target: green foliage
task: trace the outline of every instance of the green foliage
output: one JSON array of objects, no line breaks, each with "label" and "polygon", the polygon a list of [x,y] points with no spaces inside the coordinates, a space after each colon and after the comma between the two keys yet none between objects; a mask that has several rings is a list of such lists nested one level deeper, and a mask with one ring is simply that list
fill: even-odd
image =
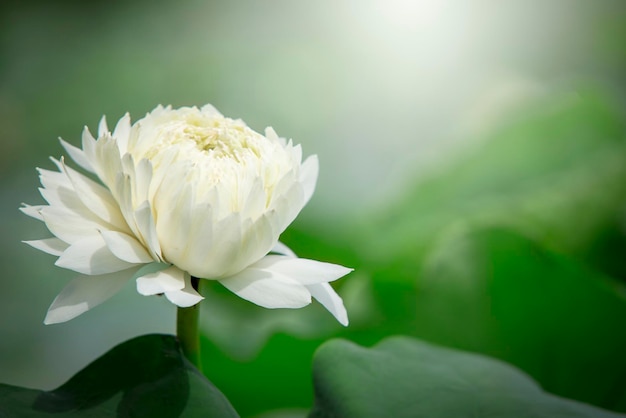
[{"label": "green foliage", "polygon": [[626,148],[624,119],[620,109],[598,94],[585,94],[578,97],[554,98],[486,138],[474,152],[437,174],[420,181],[408,195],[379,215],[375,224],[380,232],[364,254],[374,278],[374,293],[386,321],[396,324],[396,332],[409,334],[454,347],[492,355],[517,365],[536,379],[548,391],[615,410],[626,411],[625,361],[626,337],[623,331],[626,315],[622,282],[626,278],[621,250],[626,242],[622,224],[626,202]]},{"label": "green foliage", "polygon": [[[318,303],[302,310],[269,311],[239,299],[217,285],[206,289],[202,311],[204,371],[245,417],[275,408],[308,408],[313,403],[310,364],[313,353],[327,338],[338,337],[369,346],[392,334],[412,335],[438,344],[497,357],[525,371],[546,391],[618,411],[626,412],[626,313],[623,284],[626,279],[626,153],[624,107],[594,90],[569,85],[566,94],[548,94],[491,132],[461,143],[467,146],[417,180],[409,178],[399,198],[365,214],[356,199],[353,216],[345,219],[321,219],[315,224],[296,223],[280,238],[301,256],[352,266],[355,272],[335,285],[347,305],[351,325],[344,330]],[[176,4],[137,17],[144,7],[64,8],[23,6],[14,10],[9,4],[5,32],[9,41],[0,112],[3,130],[0,152],[3,248],[4,289],[21,289],[21,300],[8,290],[2,304],[11,320],[3,323],[2,357],[15,364],[13,374],[34,375],[20,368],[41,343],[40,321],[47,303],[63,280],[50,280],[59,273],[16,242],[37,236],[16,209],[21,201],[32,202],[36,180],[31,167],[62,151],[54,138],[57,134],[77,144],[82,123],[94,128],[102,112],[113,122],[127,109],[136,118],[157,103],[180,105],[212,101],[227,113],[240,114],[259,130],[269,120],[283,133],[310,140],[331,131],[355,135],[357,142],[337,137],[337,153],[311,141],[323,161],[345,161],[347,144],[375,141],[379,147],[397,146],[401,159],[414,138],[387,142],[387,137],[408,132],[397,127],[412,111],[414,85],[399,82],[400,101],[392,89],[377,90],[327,72],[319,90],[308,74],[351,62],[341,41],[337,50],[327,48],[325,36],[315,38],[306,25],[304,35],[280,37],[281,28],[267,23],[258,9],[242,16],[235,7],[211,4],[209,21]],[[172,338],[152,336],[118,346],[57,390],[44,392],[0,385],[0,418],[19,416],[176,416],[212,416],[204,411],[219,408],[215,416],[237,416],[220,392],[183,360]],[[470,377],[476,364],[512,383],[502,388],[530,395],[513,401],[557,408],[568,404],[582,415],[591,409],[549,396],[520,373],[497,362],[417,343],[415,351],[407,340],[389,340],[370,351],[342,342],[324,346],[316,360],[316,379],[321,364],[338,378],[316,380],[316,390],[326,392],[326,413],[360,406],[338,404],[339,394],[354,395],[362,378],[376,388],[360,395],[366,405],[379,394],[381,405],[405,391],[424,389],[430,398],[461,402],[488,399],[490,391],[436,392],[421,374],[401,388],[403,372],[430,369],[432,384],[449,382],[456,359]],[[500,63],[522,77],[539,78],[547,89],[573,76],[599,74],[623,101],[626,26],[617,2],[604,2],[549,24],[553,40],[581,25],[579,38],[567,38],[582,48],[545,48],[507,51]],[[379,360],[398,366],[390,352],[413,358],[413,351],[432,355],[432,364],[407,362],[377,377],[364,375],[370,360],[380,373]],[[444,111],[434,111],[430,125],[415,131],[415,137],[448,131],[432,128],[441,123],[457,124]],[[359,104],[365,96],[384,111],[376,119],[368,119],[368,103]],[[454,108],[474,96],[456,91]],[[347,165],[360,160],[359,147],[352,147]],[[427,94],[422,101],[435,110],[446,92],[433,102]],[[491,398],[485,409],[508,406],[500,399]],[[317,58],[341,58],[330,66],[319,65]],[[488,20],[502,29],[506,23],[495,14]],[[265,11],[287,26],[294,20]],[[46,334],[65,335],[61,328],[47,328]],[[536,55],[537,63],[525,62],[524,54]],[[486,50],[468,50],[482,60]],[[356,173],[348,166],[342,183]],[[41,279],[33,287],[33,269]],[[261,34],[261,43],[248,42]],[[330,131],[312,128],[332,125]],[[346,361],[339,365],[335,353]],[[347,366],[361,364],[355,372]]]},{"label": "green foliage", "polygon": [[504,226],[534,236],[546,246],[585,259],[592,259],[593,246],[603,245],[598,240],[608,231],[619,229],[626,200],[626,124],[622,109],[596,90],[577,94],[554,95],[532,104],[533,108],[517,114],[515,119],[474,142],[473,147],[467,150],[455,161],[443,166],[408,189],[398,201],[385,208],[373,218],[366,219],[361,229],[377,239],[362,239],[365,243],[363,257],[378,269],[388,269],[391,263],[404,264],[403,276],[416,274],[410,270],[420,265],[424,255],[443,232],[467,223]]},{"label": "green foliage", "polygon": [[[336,262],[356,268],[355,273],[340,282],[338,288],[349,309],[351,325],[342,330],[317,305],[300,311],[268,311],[237,300],[216,287],[207,294],[205,312],[206,362],[217,362],[207,373],[246,415],[277,407],[307,407],[312,401],[308,394],[310,374],[306,360],[323,340],[338,336],[367,346],[393,334],[413,335],[437,343],[494,356],[518,366],[533,377],[547,391],[614,410],[626,411],[626,363],[622,354],[626,348],[626,338],[621,325],[626,322],[626,307],[620,282],[626,277],[621,249],[626,249],[622,224],[626,202],[626,156],[625,125],[621,109],[598,92],[588,91],[576,96],[551,96],[478,141],[452,162],[418,181],[399,199],[373,214],[361,214],[357,221],[312,226],[297,223],[281,238],[301,256]],[[257,375],[281,374],[268,386],[233,378],[232,369]],[[263,399],[256,404],[244,402],[252,396]]]},{"label": "green foliage", "polygon": [[57,389],[47,392],[4,385],[0,385],[0,418],[17,417],[95,417],[116,416],[121,418],[140,417],[168,418],[183,417],[195,418],[200,416],[220,418],[239,417],[221,392],[184,358],[175,337],[163,335],[145,335],[120,344],[98,359]]},{"label": "green foliage", "polygon": [[506,364],[481,356],[439,347],[406,337],[393,337],[385,340],[373,348],[367,349],[343,340],[333,340],[323,345],[316,354],[314,362],[314,373],[316,400],[310,418],[374,418],[383,417],[406,418],[461,418],[468,417],[516,418],[521,416],[529,418],[615,418],[624,416],[551,395],[545,392],[525,374]]},{"label": "green foliage", "polygon": [[453,235],[442,241],[427,260],[417,286],[415,313],[417,334],[431,341],[498,357],[521,368],[538,380],[546,391],[617,410],[626,411],[626,359],[623,355],[626,349],[626,308],[623,285],[585,267],[568,257],[550,252],[535,242],[512,232],[500,228]]}]

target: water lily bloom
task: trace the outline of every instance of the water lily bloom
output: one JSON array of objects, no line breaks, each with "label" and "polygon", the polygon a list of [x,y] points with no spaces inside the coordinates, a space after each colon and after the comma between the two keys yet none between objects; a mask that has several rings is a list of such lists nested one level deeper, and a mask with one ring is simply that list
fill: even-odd
[{"label": "water lily bloom", "polygon": [[197,304],[203,298],[192,285],[191,277],[217,281],[240,297],[266,308],[299,308],[311,303],[311,295],[325,306],[344,326],[349,322],[341,299],[327,283],[348,274],[352,269],[333,264],[299,258],[279,241],[279,236],[294,219],[311,197],[319,173],[317,156],[310,156],[303,163],[301,147],[279,137],[271,127],[262,135],[252,130],[243,121],[226,118],[210,105],[202,107],[165,108],[160,106],[132,125],[128,114],[121,118],[111,134],[103,116],[95,139],[86,126],[82,135],[82,149],[60,140],[73,161],[93,176],[85,175],[67,165],[64,159],[52,159],[59,171],[39,169],[42,196],[48,204],[37,206],[24,205],[21,211],[43,222],[55,237],[25,242],[35,248],[58,257],[56,265],[82,274],[64,288],[51,305],[44,322],[48,324],[67,321],[108,299],[130,280],[135,279],[138,292],[143,295],[163,294],[178,307],[187,307]]}]

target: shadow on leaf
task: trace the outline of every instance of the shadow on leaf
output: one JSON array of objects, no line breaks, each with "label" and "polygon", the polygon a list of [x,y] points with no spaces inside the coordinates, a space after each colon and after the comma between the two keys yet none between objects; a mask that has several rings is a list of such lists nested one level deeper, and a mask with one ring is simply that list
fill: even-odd
[{"label": "shadow on leaf", "polygon": [[221,392],[184,358],[176,338],[168,335],[145,335],[120,344],[89,365],[57,389],[46,392],[0,385],[0,416],[39,417],[53,414],[57,417],[69,416],[78,417],[104,416],[131,417],[239,417]]}]

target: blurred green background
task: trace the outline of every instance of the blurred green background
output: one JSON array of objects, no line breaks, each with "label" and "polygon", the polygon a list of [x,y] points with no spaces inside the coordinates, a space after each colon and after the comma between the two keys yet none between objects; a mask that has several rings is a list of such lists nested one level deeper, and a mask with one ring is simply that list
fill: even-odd
[{"label": "blurred green background", "polygon": [[35,167],[52,168],[48,156],[62,155],[57,136],[77,145],[83,125],[94,128],[103,113],[111,123],[128,111],[135,121],[158,104],[178,106],[211,103],[227,116],[243,118],[255,131],[271,124],[279,134],[302,144],[305,155],[319,154],[321,169],[315,197],[282,237],[299,255],[354,267],[357,271],[336,284],[348,308],[352,324],[344,330],[318,305],[296,311],[267,311],[238,299],[216,285],[207,287],[202,308],[206,373],[244,417],[279,409],[306,410],[312,403],[311,358],[316,346],[337,335],[368,346],[389,335],[404,334],[502,359],[524,369],[548,391],[613,410],[626,411],[626,116],[626,7],[622,1],[416,1],[396,0],[291,2],[286,1],[63,1],[6,1],[0,8],[0,264],[4,270],[0,285],[0,383],[48,389],[57,386],[113,345],[139,334],[174,331],[175,310],[166,300],[138,296],[132,285],[105,304],[68,323],[49,327],[41,324],[48,306],[73,273],[53,267],[54,259],[19,242],[46,236],[45,227],[18,212],[21,202],[40,203]]}]

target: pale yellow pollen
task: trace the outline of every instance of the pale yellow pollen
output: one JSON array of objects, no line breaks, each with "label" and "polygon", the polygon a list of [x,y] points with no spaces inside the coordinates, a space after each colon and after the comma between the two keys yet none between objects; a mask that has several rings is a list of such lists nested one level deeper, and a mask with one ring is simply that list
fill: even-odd
[{"label": "pale yellow pollen", "polygon": [[261,153],[259,141],[266,140],[263,136],[252,130],[240,121],[222,117],[207,118],[190,115],[184,119],[172,120],[162,125],[159,130],[157,139],[146,152],[146,158],[152,158],[166,148],[177,145],[182,146],[193,146],[202,156],[220,159],[226,158],[241,163],[248,157],[260,158]]}]

